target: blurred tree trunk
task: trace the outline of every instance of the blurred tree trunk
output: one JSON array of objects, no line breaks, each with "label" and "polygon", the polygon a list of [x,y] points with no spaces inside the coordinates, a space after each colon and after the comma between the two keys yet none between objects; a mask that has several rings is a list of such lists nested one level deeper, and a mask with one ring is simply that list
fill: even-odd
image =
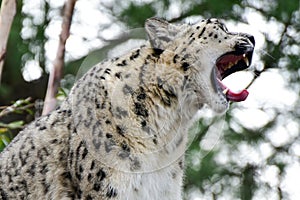
[{"label": "blurred tree trunk", "polygon": [[6,53],[6,48],[9,35],[11,27],[14,17],[16,13],[16,1],[14,0],[3,0],[1,5],[0,16],[0,83],[1,85],[2,69],[3,71],[4,60]]},{"label": "blurred tree trunk", "polygon": [[62,28],[59,40],[59,45],[57,51],[56,57],[53,63],[53,68],[50,74],[44,105],[42,114],[45,115],[55,109],[56,105],[56,95],[58,91],[58,89],[60,85],[60,81],[62,77],[63,73],[64,61],[65,51],[65,47],[66,41],[70,34],[70,29],[73,13],[76,0],[68,0],[65,5],[64,8],[63,20],[62,24]]}]

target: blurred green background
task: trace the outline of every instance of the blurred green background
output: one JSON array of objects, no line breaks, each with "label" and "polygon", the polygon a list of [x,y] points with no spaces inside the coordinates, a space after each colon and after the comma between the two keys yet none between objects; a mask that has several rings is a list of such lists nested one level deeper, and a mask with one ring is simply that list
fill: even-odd
[{"label": "blurred green background", "polygon": [[[249,88],[251,97],[245,103],[232,104],[226,115],[218,118],[210,117],[199,121],[193,130],[196,135],[187,152],[187,168],[185,184],[185,199],[239,199],[244,200],[261,199],[300,199],[299,187],[300,183],[300,127],[299,123],[300,113],[299,98],[300,86],[299,82],[300,66],[300,17],[299,0],[226,0],[222,1],[212,0],[151,0],[139,1],[95,0],[91,1],[77,0],[71,30],[71,35],[67,43],[64,74],[60,96],[64,97],[74,82],[80,66],[89,67],[105,58],[108,51],[119,44],[120,40],[114,40],[123,30],[143,27],[145,19],[154,16],[162,17],[174,23],[189,22],[193,23],[202,18],[221,18],[231,31],[248,31],[256,37],[257,45],[251,69],[244,76],[255,80]],[[47,86],[48,72],[56,52],[62,17],[63,1],[18,0],[18,9],[10,35],[0,91],[0,152],[23,126],[39,116]],[[11,107],[15,112],[7,112]],[[233,81],[233,86],[238,84]]]}]

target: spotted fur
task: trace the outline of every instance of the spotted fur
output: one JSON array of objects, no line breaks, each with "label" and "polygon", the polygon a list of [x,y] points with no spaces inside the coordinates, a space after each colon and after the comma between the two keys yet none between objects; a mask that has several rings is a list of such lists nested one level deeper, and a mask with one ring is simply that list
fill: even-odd
[{"label": "spotted fur", "polygon": [[230,33],[222,23],[214,19],[205,20],[193,25],[174,25],[153,17],[146,22],[146,30],[149,37],[149,43],[123,56],[100,63],[91,69],[75,84],[66,101],[58,108],[49,115],[39,118],[22,131],[0,155],[0,199],[44,199],[67,200],[76,199],[127,200],[178,200],[182,198],[182,188],[184,165],[184,153],[186,149],[187,137],[187,131],[191,124],[191,120],[203,104],[207,104],[215,111],[221,113],[227,109],[227,102],[224,96],[217,92],[211,82],[211,74],[217,58],[227,52],[235,50],[238,43],[245,42],[251,43],[248,38],[241,34]]}]

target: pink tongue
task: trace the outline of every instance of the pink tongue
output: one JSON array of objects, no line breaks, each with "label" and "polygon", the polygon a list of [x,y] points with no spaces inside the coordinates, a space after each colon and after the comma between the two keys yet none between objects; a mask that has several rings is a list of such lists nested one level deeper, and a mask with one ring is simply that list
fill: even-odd
[{"label": "pink tongue", "polygon": [[248,97],[249,92],[245,89],[239,92],[234,92],[232,91],[227,87],[218,79],[218,81],[223,91],[226,90],[227,90],[226,94],[225,94],[227,99],[230,101],[234,102],[238,102],[243,101]]},{"label": "pink tongue", "polygon": [[246,89],[245,89],[241,91],[236,93],[231,91],[232,90],[228,90],[228,92],[226,94],[227,99],[230,101],[237,102],[244,101],[247,97],[249,93]]}]

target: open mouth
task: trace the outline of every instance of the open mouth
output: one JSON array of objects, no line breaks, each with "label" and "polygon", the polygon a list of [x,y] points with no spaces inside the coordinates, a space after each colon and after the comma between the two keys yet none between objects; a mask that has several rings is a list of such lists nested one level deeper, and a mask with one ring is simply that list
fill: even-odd
[{"label": "open mouth", "polygon": [[216,86],[216,90],[219,91],[224,94],[224,95],[228,101],[238,102],[240,101],[244,101],[247,97],[249,93],[246,89],[243,90],[239,92],[234,92],[232,91],[226,86],[222,83],[222,80],[226,77],[235,72],[247,69],[250,66],[252,58],[253,51],[249,51],[243,53],[239,52],[239,54],[236,52],[230,52],[223,55],[217,59],[215,69],[213,70],[215,86]]}]

